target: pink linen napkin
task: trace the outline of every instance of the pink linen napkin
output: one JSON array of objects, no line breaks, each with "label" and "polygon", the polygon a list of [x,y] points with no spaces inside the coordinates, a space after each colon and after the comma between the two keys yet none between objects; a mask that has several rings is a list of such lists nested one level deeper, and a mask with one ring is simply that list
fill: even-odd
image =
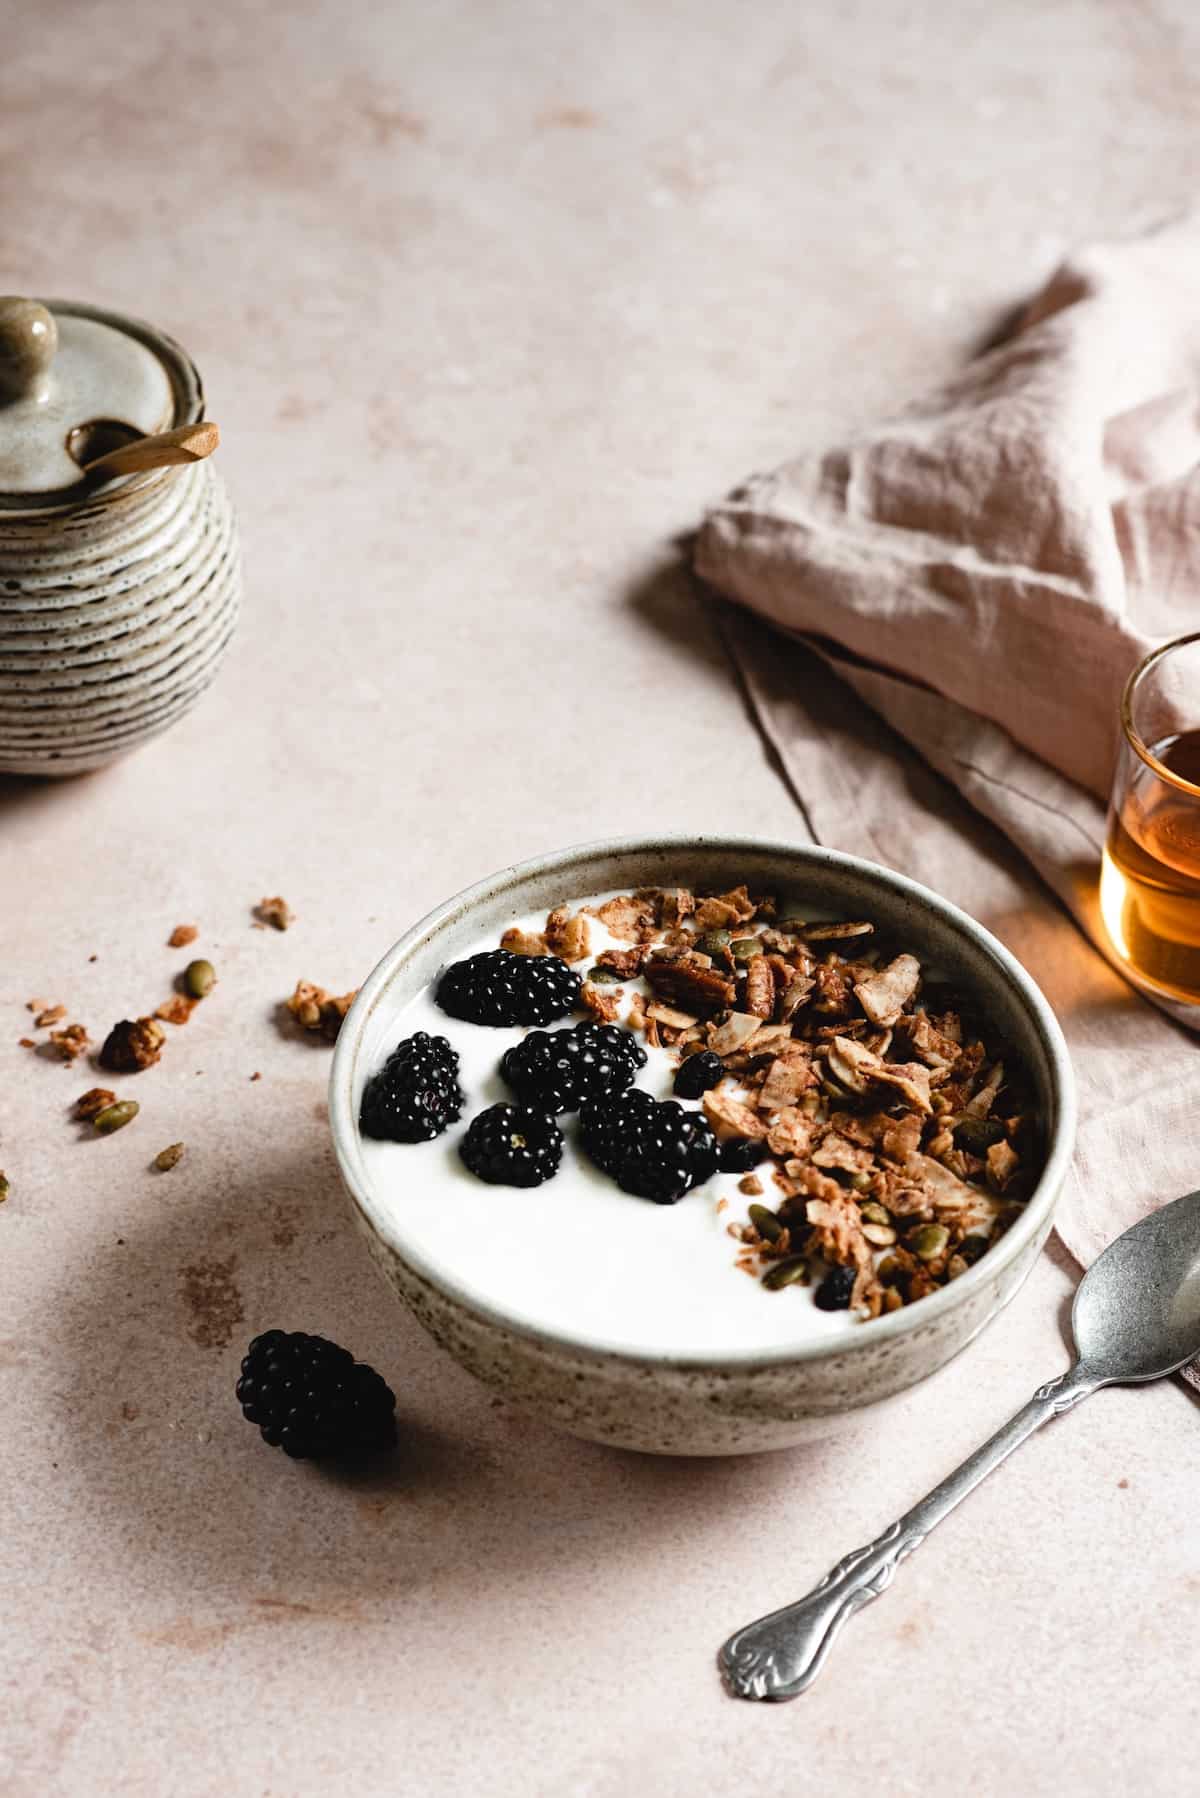
[{"label": "pink linen napkin", "polygon": [[[1200,214],[1123,243],[1094,246],[1069,259],[1025,310],[1009,337],[923,400],[843,445],[752,478],[708,514],[697,540],[694,565],[705,580],[788,636],[732,612],[726,634],[756,715],[820,841],[896,865],[966,905],[1018,953],[1057,1007],[1079,1075],[1082,1123],[1075,1172],[1059,1213],[1059,1235],[1081,1265],[1139,1215],[1200,1184],[1200,1058],[1193,1038],[1122,983],[1086,940],[1101,945],[1095,895],[1121,688],[1131,668],[1152,644],[1200,623]],[[1030,864],[1069,911],[1073,925],[1029,872]],[[981,817],[1021,853],[1014,857]]]}]

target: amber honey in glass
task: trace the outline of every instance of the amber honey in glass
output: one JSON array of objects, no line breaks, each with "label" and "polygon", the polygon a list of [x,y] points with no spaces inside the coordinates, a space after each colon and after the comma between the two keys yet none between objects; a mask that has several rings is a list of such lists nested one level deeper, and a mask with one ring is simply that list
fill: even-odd
[{"label": "amber honey in glass", "polygon": [[1114,950],[1134,980],[1179,1011],[1190,1022],[1200,1024],[1200,633],[1166,645],[1145,659],[1129,678],[1122,704],[1122,735],[1109,815],[1100,891],[1102,917]]}]

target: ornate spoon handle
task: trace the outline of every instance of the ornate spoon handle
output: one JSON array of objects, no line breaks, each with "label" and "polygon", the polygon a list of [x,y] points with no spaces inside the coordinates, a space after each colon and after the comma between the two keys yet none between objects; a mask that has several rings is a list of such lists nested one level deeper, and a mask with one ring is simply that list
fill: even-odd
[{"label": "ornate spoon handle", "polygon": [[858,1611],[888,1588],[900,1563],[917,1548],[934,1527],[994,1469],[1044,1423],[1074,1406],[1105,1382],[1077,1363],[1059,1378],[1041,1387],[1013,1418],[919,1502],[869,1544],[846,1555],[807,1596],[740,1629],[721,1648],[718,1662],[732,1694],[749,1699],[780,1701],[798,1696],[814,1682],[841,1627]]}]

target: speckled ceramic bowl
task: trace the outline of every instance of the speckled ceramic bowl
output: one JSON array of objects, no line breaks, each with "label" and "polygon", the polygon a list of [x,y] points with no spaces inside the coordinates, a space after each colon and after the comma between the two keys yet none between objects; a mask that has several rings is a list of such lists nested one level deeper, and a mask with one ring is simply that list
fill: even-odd
[{"label": "speckled ceramic bowl", "polygon": [[[331,1076],[330,1115],[338,1161],[372,1254],[389,1281],[430,1334],[472,1373],[516,1403],[575,1434],[613,1445],[673,1454],[711,1455],[774,1449],[832,1433],[842,1421],[928,1377],[965,1347],[1018,1291],[1047,1235],[1072,1152],[1075,1124],[1074,1083],[1065,1043],[1049,1006],[1015,958],[978,923],[928,890],[878,866],[827,850],[731,838],[617,841],[574,848],[497,873],[439,907],[411,929],[384,957],[362,988],[341,1030]],[[1047,1159],[1043,1176],[1016,1225],[964,1276],[912,1307],[796,1348],[706,1356],[636,1353],[596,1338],[552,1333],[493,1296],[486,1302],[406,1240],[403,1220],[387,1210],[372,1189],[358,1137],[356,1114],[369,1068],[364,1048],[380,1006],[391,1016],[470,944],[527,914],[592,892],[652,885],[727,886],[745,881],[753,888],[798,894],[834,914],[872,916],[920,956],[980,994],[984,1009],[1027,1062],[1046,1122]]]}]

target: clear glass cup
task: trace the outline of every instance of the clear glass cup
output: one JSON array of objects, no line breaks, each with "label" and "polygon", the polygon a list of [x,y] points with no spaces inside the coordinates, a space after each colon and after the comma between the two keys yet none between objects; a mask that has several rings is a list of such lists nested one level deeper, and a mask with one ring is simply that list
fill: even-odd
[{"label": "clear glass cup", "polygon": [[1200,1028],[1200,635],[1199,631],[1169,643],[1149,654],[1130,675],[1121,702],[1121,740],[1110,805],[1100,887],[1101,914],[1114,951],[1131,979],[1183,1021]]}]

